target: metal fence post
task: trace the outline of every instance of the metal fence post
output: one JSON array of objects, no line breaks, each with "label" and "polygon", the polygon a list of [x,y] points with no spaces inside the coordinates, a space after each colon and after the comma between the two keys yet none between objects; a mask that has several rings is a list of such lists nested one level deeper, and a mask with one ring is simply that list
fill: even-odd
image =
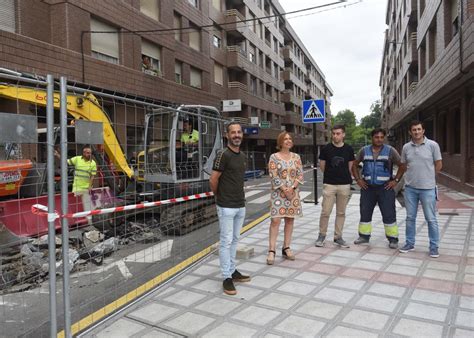
[{"label": "metal fence post", "polygon": [[57,326],[56,291],[56,256],[55,233],[55,219],[54,215],[55,211],[55,200],[54,177],[54,79],[52,75],[47,75],[47,151],[47,169],[48,221],[48,245],[49,271],[50,325],[50,337],[56,337],[57,331]]},{"label": "metal fence post", "polygon": [[[67,158],[67,82],[65,77],[60,77],[60,139],[61,161],[60,165],[61,175],[61,206],[62,214],[68,213],[68,181]],[[62,238],[62,249],[63,271],[63,295],[64,317],[64,327],[65,337],[71,337],[71,320],[70,297],[69,293],[70,285],[69,262],[69,230],[67,218],[61,218]]]}]

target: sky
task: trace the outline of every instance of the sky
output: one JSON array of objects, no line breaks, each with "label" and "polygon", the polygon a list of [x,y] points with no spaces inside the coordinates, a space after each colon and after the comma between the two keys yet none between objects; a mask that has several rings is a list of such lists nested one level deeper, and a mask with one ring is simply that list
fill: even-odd
[{"label": "sky", "polygon": [[[334,116],[340,110],[348,109],[354,111],[358,120],[370,113],[370,107],[373,102],[380,99],[380,92],[379,81],[383,50],[384,34],[386,28],[385,15],[387,0],[349,0],[345,3],[350,6],[339,8],[318,13],[321,9],[290,15],[288,21],[324,74],[326,80],[334,91],[334,95],[331,99],[331,111]],[[335,2],[335,0],[278,0],[286,12],[325,4]],[[326,8],[333,8],[339,5]]]}]

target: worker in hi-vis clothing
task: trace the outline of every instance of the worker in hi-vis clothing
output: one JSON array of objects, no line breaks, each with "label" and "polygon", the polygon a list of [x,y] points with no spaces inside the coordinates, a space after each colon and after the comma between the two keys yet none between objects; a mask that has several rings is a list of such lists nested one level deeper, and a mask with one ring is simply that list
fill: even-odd
[{"label": "worker in hi-vis clothing", "polygon": [[[397,185],[404,173],[404,167],[401,163],[401,158],[396,149],[384,143],[386,134],[385,129],[377,128],[371,132],[372,144],[364,147],[360,150],[356,158],[352,167],[353,175],[357,183],[361,189],[360,200],[360,207],[359,238],[354,241],[354,244],[368,244],[369,242],[372,230],[372,218],[374,209],[377,203],[381,212],[385,230],[385,234],[389,242],[389,247],[395,250],[398,246],[398,228],[396,218],[395,202],[396,194],[394,187]],[[397,174],[393,178],[393,164],[397,164],[398,168]],[[362,174],[359,172],[358,165],[363,162]]]},{"label": "worker in hi-vis clothing", "polygon": [[[74,166],[74,177],[72,191],[76,197],[81,197],[84,211],[92,210],[92,202],[90,192],[92,188],[94,178],[97,172],[97,167],[96,163],[92,158],[92,151],[90,147],[86,146],[83,150],[82,156],[76,156],[67,160],[68,165]],[[92,220],[91,216],[87,216],[88,221],[90,224]],[[55,156],[60,157],[59,152],[55,151]]]},{"label": "worker in hi-vis clothing", "polygon": [[185,145],[197,145],[199,140],[199,133],[198,131],[194,129],[192,124],[189,120],[185,120],[183,123],[183,129],[184,129],[180,139],[184,146]]}]

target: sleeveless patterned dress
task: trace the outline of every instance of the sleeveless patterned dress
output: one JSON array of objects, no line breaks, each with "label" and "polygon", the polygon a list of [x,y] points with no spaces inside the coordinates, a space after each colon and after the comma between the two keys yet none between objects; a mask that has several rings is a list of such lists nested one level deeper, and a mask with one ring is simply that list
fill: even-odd
[{"label": "sleeveless patterned dress", "polygon": [[289,217],[293,218],[302,216],[302,212],[301,201],[299,195],[299,186],[295,191],[294,197],[290,200],[287,199],[284,193],[280,188],[285,187],[291,188],[297,181],[300,186],[303,182],[303,171],[302,164],[299,154],[291,153],[290,159],[287,161],[279,157],[277,153],[271,155],[269,162],[269,171],[272,187],[270,203],[270,214],[272,218],[283,217]]}]

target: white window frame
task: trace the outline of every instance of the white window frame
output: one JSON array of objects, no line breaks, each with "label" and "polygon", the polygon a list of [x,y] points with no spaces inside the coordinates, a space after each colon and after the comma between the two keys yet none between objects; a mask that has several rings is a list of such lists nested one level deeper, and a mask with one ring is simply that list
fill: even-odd
[{"label": "white window frame", "polygon": [[198,8],[199,2],[198,4],[198,0],[188,0],[186,1],[194,7]]}]

